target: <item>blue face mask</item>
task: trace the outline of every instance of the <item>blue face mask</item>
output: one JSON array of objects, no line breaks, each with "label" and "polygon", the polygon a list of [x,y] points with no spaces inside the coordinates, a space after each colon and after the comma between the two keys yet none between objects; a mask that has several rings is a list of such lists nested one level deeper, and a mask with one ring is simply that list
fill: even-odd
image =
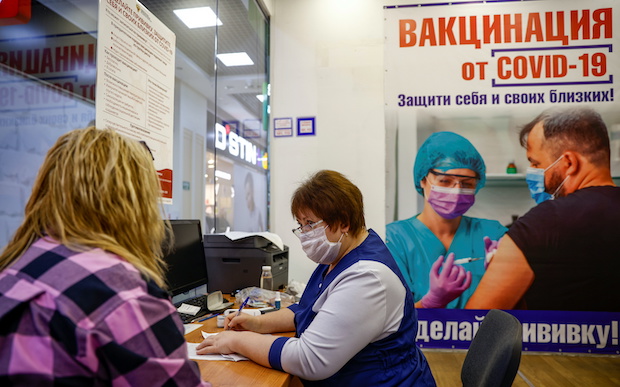
[{"label": "blue face mask", "polygon": [[528,167],[526,173],[526,180],[531,196],[535,201],[538,204],[550,199],[553,199],[566,180],[566,178],[555,191],[553,195],[546,192],[545,183],[545,172],[556,164],[562,159],[563,155],[555,161],[545,169],[539,168]]},{"label": "blue face mask", "polygon": [[537,204],[541,203],[552,198],[551,194],[545,192],[545,176],[544,174],[545,170],[541,168],[536,168],[528,167],[526,173],[526,182],[527,182],[531,197],[534,199]]}]

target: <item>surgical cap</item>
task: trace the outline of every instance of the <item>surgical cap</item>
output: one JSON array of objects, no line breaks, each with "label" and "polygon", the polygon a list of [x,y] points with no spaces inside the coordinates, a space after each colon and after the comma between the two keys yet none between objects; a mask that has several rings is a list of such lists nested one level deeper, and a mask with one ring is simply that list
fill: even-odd
[{"label": "surgical cap", "polygon": [[485,163],[481,156],[472,144],[465,138],[455,133],[449,132],[437,132],[428,137],[419,149],[415,160],[413,172],[416,190],[423,196],[423,190],[421,186],[422,179],[428,175],[429,170],[433,169],[444,171],[452,169],[459,169],[464,168],[473,170],[478,175],[479,179],[476,188],[476,192],[485,185]]}]

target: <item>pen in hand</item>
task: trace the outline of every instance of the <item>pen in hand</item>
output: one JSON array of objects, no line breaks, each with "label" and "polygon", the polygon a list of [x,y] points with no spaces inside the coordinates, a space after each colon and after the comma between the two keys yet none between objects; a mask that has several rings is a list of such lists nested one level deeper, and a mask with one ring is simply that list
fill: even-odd
[{"label": "pen in hand", "polygon": [[[246,305],[248,302],[250,297],[248,296],[243,302],[235,315],[235,317],[239,316],[243,309]],[[229,324],[226,330],[230,330],[231,328]]]}]

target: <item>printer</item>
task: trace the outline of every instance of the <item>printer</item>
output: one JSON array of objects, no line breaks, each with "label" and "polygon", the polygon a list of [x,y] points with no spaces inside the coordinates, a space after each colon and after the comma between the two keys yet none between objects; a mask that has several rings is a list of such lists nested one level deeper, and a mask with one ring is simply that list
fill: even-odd
[{"label": "printer", "polygon": [[273,277],[273,290],[283,289],[288,283],[288,248],[285,244],[282,249],[261,235],[250,235],[240,239],[232,240],[224,234],[205,234],[203,240],[207,266],[208,280],[207,285],[208,291],[220,290],[226,294],[236,290],[254,286],[259,287],[262,266],[271,266]]}]

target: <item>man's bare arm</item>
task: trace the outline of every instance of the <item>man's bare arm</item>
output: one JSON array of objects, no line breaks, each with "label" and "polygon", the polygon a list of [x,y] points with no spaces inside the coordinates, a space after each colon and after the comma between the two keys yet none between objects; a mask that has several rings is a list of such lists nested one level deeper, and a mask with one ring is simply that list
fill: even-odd
[{"label": "man's bare arm", "polygon": [[531,285],[534,279],[534,273],[522,252],[507,234],[500,241],[498,248],[483,277],[476,290],[465,306],[466,309],[513,309],[522,298]]}]

